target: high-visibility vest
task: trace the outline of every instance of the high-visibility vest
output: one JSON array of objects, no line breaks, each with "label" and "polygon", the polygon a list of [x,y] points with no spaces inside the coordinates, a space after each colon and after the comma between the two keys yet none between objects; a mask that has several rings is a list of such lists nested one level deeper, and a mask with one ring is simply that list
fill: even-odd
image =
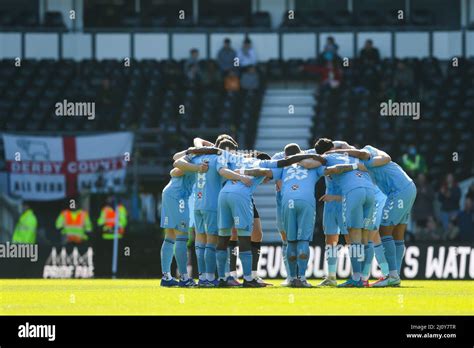
[{"label": "high-visibility vest", "polygon": [[76,243],[80,243],[85,240],[89,240],[86,232],[91,231],[91,226],[89,216],[84,210],[72,211],[68,209],[63,211],[62,211],[56,223],[56,227],[62,229],[62,234],[65,234],[68,242]]},{"label": "high-visibility vest", "polygon": [[12,240],[13,243],[19,243],[32,244],[36,243],[36,238],[37,220],[35,215],[31,209],[28,209],[21,215],[15,227]]},{"label": "high-visibility vest", "polygon": [[406,169],[410,171],[415,171],[419,169],[421,164],[421,157],[418,153],[415,157],[415,159],[413,162],[411,159],[407,154],[404,154],[402,158],[403,164]]},{"label": "high-visibility vest", "polygon": [[[113,239],[115,231],[115,223],[117,218],[115,210],[109,206],[105,206],[102,210],[100,216],[98,220],[98,225],[103,227],[103,239]],[[122,238],[124,233],[127,222],[127,213],[126,209],[123,205],[119,204],[117,208],[118,212],[118,238]]]}]

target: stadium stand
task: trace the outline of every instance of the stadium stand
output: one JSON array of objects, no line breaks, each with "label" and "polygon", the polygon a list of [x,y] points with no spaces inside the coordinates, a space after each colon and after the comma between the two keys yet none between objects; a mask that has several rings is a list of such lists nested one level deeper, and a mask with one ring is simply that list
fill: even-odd
[{"label": "stadium stand", "polygon": [[[253,145],[262,96],[265,86],[262,82],[259,90],[251,91],[226,92],[221,84],[211,88],[203,86],[199,81],[189,81],[184,74],[183,69],[184,61],[167,60],[161,61],[151,60],[133,61],[130,68],[124,69],[121,60],[85,60],[78,62],[70,60],[44,60],[23,60],[21,69],[16,69],[12,61],[2,61],[0,65],[0,128],[12,132],[87,132],[129,130],[135,130],[140,153],[146,161],[169,161],[170,156],[175,152],[190,145],[190,140],[185,138],[185,134],[202,134],[211,133],[213,138],[222,129],[235,131],[239,129],[239,138],[248,148]],[[80,118],[66,121],[55,115],[55,103],[62,101],[96,102],[96,117],[92,123]],[[201,61],[200,66],[204,69],[208,61]],[[180,112],[181,104],[185,108]]]},{"label": "stadium stand", "polygon": [[[391,85],[397,70],[397,64],[400,60],[385,59],[375,66],[362,65],[356,59],[344,71],[343,83],[336,89],[321,89],[315,97],[317,101],[313,120],[312,137],[309,141],[311,146],[315,138],[324,135],[338,139],[346,139],[354,144],[363,145],[370,143],[378,144],[391,154],[393,159],[400,159],[410,143],[417,144],[420,152],[426,158],[430,173],[435,181],[439,183],[446,170],[452,170],[458,178],[463,179],[472,175],[472,162],[466,160],[460,165],[455,165],[451,159],[455,148],[461,158],[469,158],[469,152],[473,147],[470,129],[473,115],[474,75],[474,59],[459,61],[459,68],[455,68],[434,58],[419,59],[403,59],[406,66],[415,73],[415,83],[412,90]],[[408,122],[403,118],[394,118],[380,117],[380,103],[390,97],[403,102],[421,100],[422,119],[431,119],[434,122]],[[449,127],[449,120],[453,114],[457,115],[455,127]],[[377,83],[384,80],[387,83]]]}]

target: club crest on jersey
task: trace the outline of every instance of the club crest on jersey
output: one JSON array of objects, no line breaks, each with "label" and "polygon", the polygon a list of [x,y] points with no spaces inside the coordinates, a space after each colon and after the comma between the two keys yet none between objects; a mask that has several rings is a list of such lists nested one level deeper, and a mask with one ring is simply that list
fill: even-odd
[{"label": "club crest on jersey", "polygon": [[200,199],[202,199],[202,192],[198,192],[197,194],[197,198]]},{"label": "club crest on jersey", "polygon": [[299,185],[295,184],[291,186],[291,188],[294,192],[295,191],[299,189]]}]

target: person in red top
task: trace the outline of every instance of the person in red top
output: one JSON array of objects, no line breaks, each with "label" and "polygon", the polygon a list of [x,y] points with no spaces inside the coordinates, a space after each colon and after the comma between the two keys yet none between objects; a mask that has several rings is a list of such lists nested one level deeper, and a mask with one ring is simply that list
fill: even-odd
[{"label": "person in red top", "polygon": [[308,72],[319,75],[320,79],[321,87],[338,88],[342,81],[342,69],[338,65],[337,61],[333,56],[333,59],[329,59],[329,56],[328,59],[324,59],[323,65],[309,64],[302,67],[303,71]]}]

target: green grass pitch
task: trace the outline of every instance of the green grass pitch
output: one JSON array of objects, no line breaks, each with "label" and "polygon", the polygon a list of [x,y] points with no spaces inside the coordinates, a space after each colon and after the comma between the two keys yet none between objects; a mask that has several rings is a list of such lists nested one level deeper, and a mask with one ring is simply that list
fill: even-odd
[{"label": "green grass pitch", "polygon": [[[351,289],[319,288],[303,289],[285,288],[278,286],[280,281],[273,281],[275,286],[259,289],[203,289],[161,288],[158,280],[14,280],[0,280],[0,315],[470,315],[474,314],[474,281],[402,281],[401,288],[363,288]],[[311,280],[312,285],[317,284],[317,280]]]}]

